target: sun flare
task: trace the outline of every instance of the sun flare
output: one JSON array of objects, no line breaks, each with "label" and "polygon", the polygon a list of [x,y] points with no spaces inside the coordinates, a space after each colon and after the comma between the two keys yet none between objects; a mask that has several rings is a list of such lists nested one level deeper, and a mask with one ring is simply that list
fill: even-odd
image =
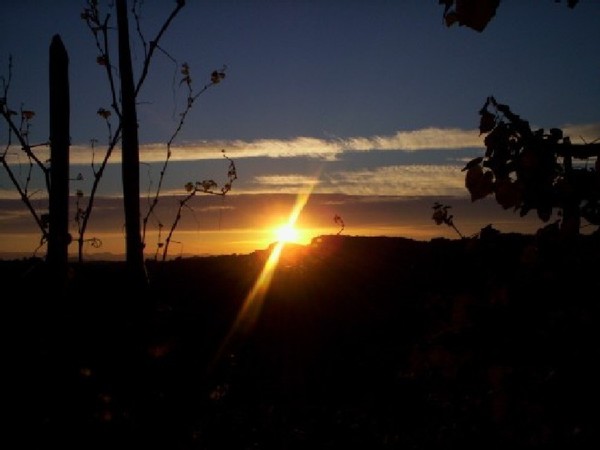
[{"label": "sun flare", "polygon": [[278,242],[287,243],[291,243],[298,242],[300,237],[299,231],[291,224],[287,224],[282,226],[281,226],[275,230],[275,234]]},{"label": "sun flare", "polygon": [[252,288],[247,295],[232,327],[222,343],[215,357],[215,361],[219,359],[223,353],[233,335],[241,329],[247,329],[255,323],[260,313],[265,296],[269,288],[270,283],[280,258],[283,248],[287,242],[299,242],[301,238],[300,233],[295,226],[297,220],[300,214],[307,202],[314,187],[314,183],[307,191],[298,195],[296,202],[289,217],[288,222],[275,230],[278,241],[273,247],[263,268]]}]

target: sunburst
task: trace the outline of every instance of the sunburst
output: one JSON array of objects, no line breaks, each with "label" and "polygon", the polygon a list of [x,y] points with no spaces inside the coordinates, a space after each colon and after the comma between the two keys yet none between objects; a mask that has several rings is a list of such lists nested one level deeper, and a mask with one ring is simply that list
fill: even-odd
[{"label": "sunburst", "polygon": [[227,346],[227,345],[235,333],[241,330],[247,330],[253,326],[259,316],[267,292],[273,276],[274,271],[277,266],[283,248],[286,242],[292,242],[299,237],[298,231],[295,227],[295,223],[307,202],[316,184],[312,183],[306,192],[298,194],[295,204],[290,214],[287,224],[278,229],[278,240],[272,248],[271,252],[261,272],[250,291],[246,297],[242,306],[231,329],[217,353],[216,358],[218,360]]}]

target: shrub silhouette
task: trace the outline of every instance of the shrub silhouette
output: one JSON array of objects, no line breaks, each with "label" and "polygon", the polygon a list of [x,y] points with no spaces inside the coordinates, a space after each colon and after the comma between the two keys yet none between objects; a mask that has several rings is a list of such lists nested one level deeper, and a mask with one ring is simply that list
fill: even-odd
[{"label": "shrub silhouette", "polygon": [[[533,210],[544,223],[549,221],[556,208],[559,217],[561,232],[571,235],[579,233],[582,219],[594,226],[600,227],[600,179],[598,175],[600,144],[572,144],[570,138],[564,135],[562,129],[552,128],[547,132],[542,129],[532,130],[528,122],[512,112],[508,105],[501,104],[489,96],[480,111],[480,134],[485,134],[485,154],[470,161],[462,170],[466,171],[465,184],[473,202],[493,194],[497,202],[505,209],[512,208],[522,216]],[[595,165],[591,168],[588,159],[596,157]]]},{"label": "shrub silhouette", "polygon": [[[458,24],[460,26],[465,26],[479,32],[483,32],[489,23],[495,16],[501,0],[439,0],[439,4],[444,4],[443,20],[448,27]],[[576,6],[579,0],[567,0],[567,6],[572,9]],[[555,0],[555,3],[560,3],[560,0]]]}]

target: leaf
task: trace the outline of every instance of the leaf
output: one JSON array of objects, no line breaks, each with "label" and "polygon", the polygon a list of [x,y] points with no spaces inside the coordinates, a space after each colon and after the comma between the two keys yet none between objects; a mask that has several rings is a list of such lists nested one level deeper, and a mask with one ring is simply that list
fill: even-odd
[{"label": "leaf", "polygon": [[514,183],[509,179],[505,179],[496,182],[495,187],[495,196],[496,200],[504,209],[508,209],[517,205],[519,201],[520,197],[520,191],[515,183]]},{"label": "leaf", "polygon": [[100,108],[97,110],[97,114],[101,116],[102,118],[107,119],[111,116],[111,112],[110,111],[105,109],[106,108]]},{"label": "leaf", "polygon": [[186,77],[190,75],[189,66],[188,64],[184,62],[181,67],[181,74],[185,76]]},{"label": "leaf", "polygon": [[552,212],[552,207],[549,205],[539,205],[537,209],[537,214],[540,219],[544,222],[548,222],[551,216]]},{"label": "leaf", "polygon": [[216,70],[212,72],[211,77],[211,83],[216,84],[223,80],[225,77],[225,73],[222,71],[220,71],[220,72]]},{"label": "leaf", "polygon": [[461,170],[462,171],[468,170],[476,166],[482,165],[481,164],[484,158],[482,157],[477,157],[468,162]]},{"label": "leaf", "polygon": [[453,25],[459,21],[458,15],[453,11],[449,11],[451,12],[446,13],[444,17],[444,20],[447,27],[449,27]]},{"label": "leaf", "polygon": [[31,120],[35,115],[35,112],[31,110],[23,110],[21,113],[23,119],[27,120]]},{"label": "leaf", "polygon": [[557,142],[563,139],[563,132],[561,129],[557,128],[551,128],[549,131],[550,137],[553,142]]},{"label": "leaf", "polygon": [[434,220],[437,225],[440,225],[445,222],[444,221],[446,216],[445,212],[441,209],[436,209],[433,214],[432,217],[433,221]]},{"label": "leaf", "polygon": [[465,186],[471,194],[471,200],[474,201],[485,197],[493,192],[493,174],[490,170],[484,172],[482,166],[475,166],[468,170],[465,179]]},{"label": "leaf", "polygon": [[479,32],[483,31],[494,16],[499,5],[500,0],[464,0],[460,1],[457,1],[456,8],[457,15],[459,16],[460,24],[467,26]]},{"label": "leaf", "polygon": [[190,74],[189,66],[187,63],[183,63],[180,71],[183,76],[182,80],[180,81],[180,85],[184,83],[185,82],[188,86],[191,85],[192,81]]},{"label": "leaf", "polygon": [[201,188],[204,192],[208,192],[217,187],[217,183],[213,180],[209,180],[205,180],[196,183],[197,188]]},{"label": "leaf", "polygon": [[496,125],[496,119],[495,115],[486,110],[479,111],[481,116],[480,123],[479,127],[480,135],[492,131]]}]

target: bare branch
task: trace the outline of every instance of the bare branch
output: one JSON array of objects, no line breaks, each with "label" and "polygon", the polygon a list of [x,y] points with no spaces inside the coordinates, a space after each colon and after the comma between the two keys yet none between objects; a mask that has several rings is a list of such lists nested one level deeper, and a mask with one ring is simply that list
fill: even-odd
[{"label": "bare branch", "polygon": [[152,60],[152,57],[163,35],[166,31],[175,17],[185,5],[185,1],[177,1],[176,6],[160,29],[157,35],[154,39],[150,41],[149,50],[145,58],[142,70],[142,72],[135,89],[136,98],[148,74],[149,67]]}]

